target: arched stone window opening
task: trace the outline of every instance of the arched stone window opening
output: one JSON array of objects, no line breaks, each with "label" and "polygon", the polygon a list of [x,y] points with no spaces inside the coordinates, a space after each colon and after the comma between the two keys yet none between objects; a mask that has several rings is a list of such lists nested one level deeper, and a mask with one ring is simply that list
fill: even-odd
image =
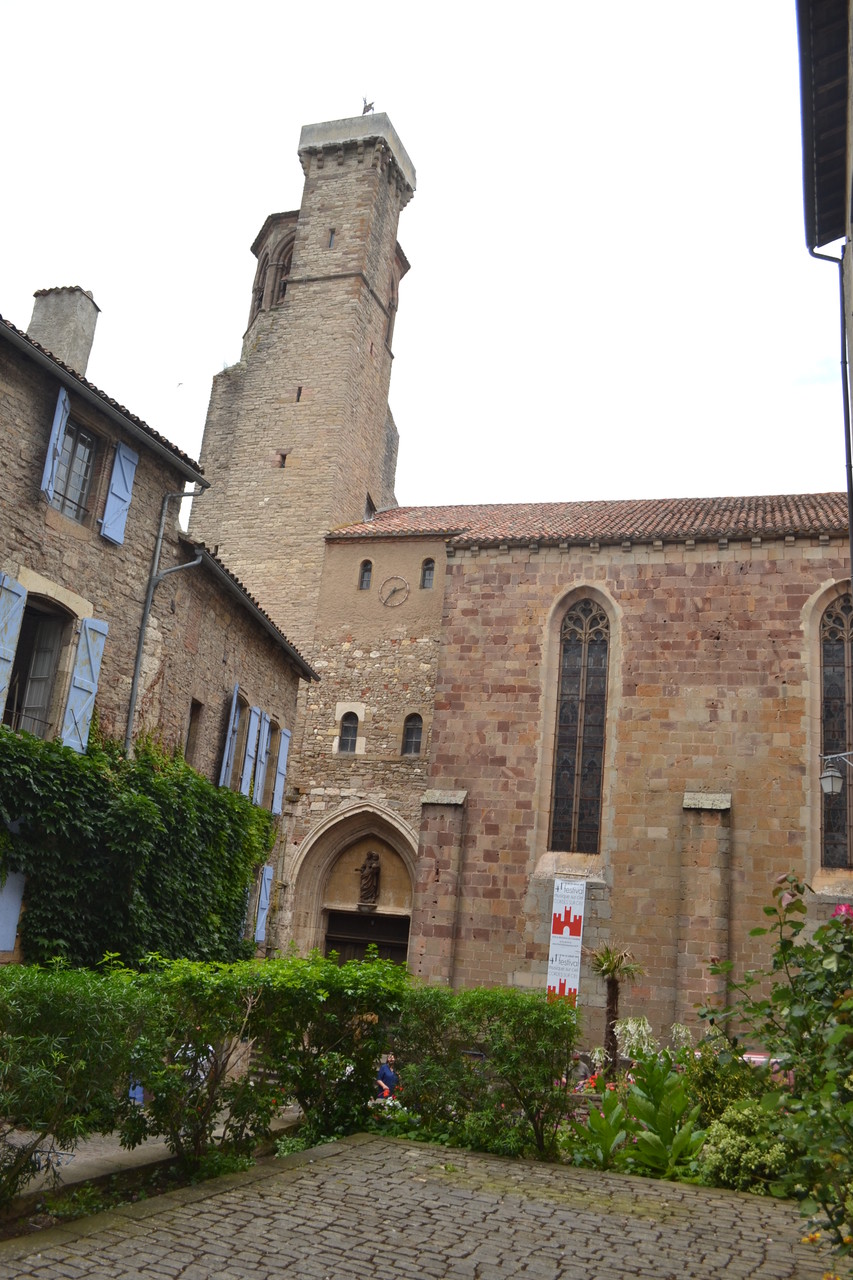
[{"label": "arched stone window opening", "polygon": [[371,585],[372,573],[372,561],[366,560],[361,563],[359,571],[358,586],[358,590],[369,590]]},{"label": "arched stone window opening", "polygon": [[402,755],[407,756],[420,756],[422,746],[423,722],[421,715],[416,713],[407,716],[404,722],[403,732]]},{"label": "arched stone window opening", "polygon": [[269,266],[269,260],[265,254],[260,263],[253,292],[252,307],[250,322],[257,316],[263,307],[266,284]]},{"label": "arched stone window opening", "polygon": [[594,853],[599,851],[601,804],[605,737],[609,623],[603,608],[592,599],[582,599],[571,607],[563,620],[560,636],[560,666],[552,799],[550,848],[555,851]]},{"label": "arched stone window opening", "polygon": [[357,715],[353,712],[348,712],[341,717],[338,747],[339,753],[350,754],[356,754],[359,721]]},{"label": "arched stone window opening", "polygon": [[430,558],[424,560],[422,564],[420,585],[421,589],[432,589],[434,584],[435,564],[434,560]]},{"label": "arched stone window opening", "polygon": [[277,263],[274,290],[274,297],[276,304],[283,302],[287,291],[292,266],[294,243],[291,239],[285,246],[283,251],[280,255]]},{"label": "arched stone window opening", "polygon": [[[821,706],[822,756],[853,752],[853,600],[849,593],[838,597],[825,611],[821,620]],[[844,770],[845,784],[838,795],[822,795],[822,865],[827,868],[848,868],[853,866],[851,854],[851,834],[853,830],[853,786],[850,781],[853,774]]]}]

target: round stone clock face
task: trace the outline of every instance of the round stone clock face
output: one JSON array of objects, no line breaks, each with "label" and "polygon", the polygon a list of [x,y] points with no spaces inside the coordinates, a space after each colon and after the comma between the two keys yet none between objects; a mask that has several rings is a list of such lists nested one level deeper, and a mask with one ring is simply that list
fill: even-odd
[{"label": "round stone clock face", "polygon": [[389,576],[381,585],[379,591],[380,602],[387,607],[395,607],[401,605],[407,598],[410,590],[409,585],[405,579],[399,576]]}]

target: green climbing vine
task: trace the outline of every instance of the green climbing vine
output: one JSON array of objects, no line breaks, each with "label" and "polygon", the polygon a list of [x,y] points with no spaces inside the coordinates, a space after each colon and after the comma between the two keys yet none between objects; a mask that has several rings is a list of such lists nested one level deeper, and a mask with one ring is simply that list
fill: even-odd
[{"label": "green climbing vine", "polygon": [[247,954],[242,935],[248,892],[256,869],[273,847],[274,819],[242,796],[215,786],[189,767],[180,755],[171,756],[150,738],[138,742],[133,760],[93,732],[87,754],[79,755],[62,745],[0,728],[0,876],[17,870],[27,877],[20,931],[25,960],[43,963],[57,957],[74,966],[95,965],[108,953],[133,966],[148,953],[199,960],[231,961]]}]

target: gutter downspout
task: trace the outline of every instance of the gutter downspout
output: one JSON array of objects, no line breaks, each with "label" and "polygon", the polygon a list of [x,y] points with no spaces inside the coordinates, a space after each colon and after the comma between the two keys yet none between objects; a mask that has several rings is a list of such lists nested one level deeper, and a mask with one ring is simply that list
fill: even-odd
[{"label": "gutter downspout", "polygon": [[846,322],[843,267],[847,246],[846,242],[842,247],[840,259],[829,255],[818,253],[812,246],[808,245],[809,253],[813,258],[834,263],[838,269],[840,310],[841,364],[841,372],[845,441],[848,523],[848,545],[851,579],[851,589],[853,589],[853,454],[851,450],[851,432]]},{"label": "gutter downspout", "polygon": [[163,499],[159,526],[139,630],[138,642],[130,695],[126,733],[124,747],[125,755],[129,757],[131,752],[133,725],[138,694],[145,639],[155,590],[169,574],[195,567],[202,562],[202,555],[200,551],[195,560],[174,566],[161,572],[158,571],[166,520],[168,506],[171,501],[200,496],[197,485],[191,492],[184,491],[167,493]]}]

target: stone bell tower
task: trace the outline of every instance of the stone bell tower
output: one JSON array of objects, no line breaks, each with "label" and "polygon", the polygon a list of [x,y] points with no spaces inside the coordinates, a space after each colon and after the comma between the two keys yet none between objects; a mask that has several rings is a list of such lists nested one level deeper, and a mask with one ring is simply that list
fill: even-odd
[{"label": "stone bell tower", "polygon": [[258,261],[241,361],[214,378],[200,459],[212,488],[193,506],[190,533],[218,547],[223,558],[296,645],[310,653],[326,533],[333,527],[362,520],[374,510],[393,505],[398,434],[388,407],[392,338],[399,282],[409,266],[396,240],[399,213],[415,191],[415,171],[387,115],[374,114],[303,127],[298,149],[306,180],[299,211],[269,215],[251,248]]}]

